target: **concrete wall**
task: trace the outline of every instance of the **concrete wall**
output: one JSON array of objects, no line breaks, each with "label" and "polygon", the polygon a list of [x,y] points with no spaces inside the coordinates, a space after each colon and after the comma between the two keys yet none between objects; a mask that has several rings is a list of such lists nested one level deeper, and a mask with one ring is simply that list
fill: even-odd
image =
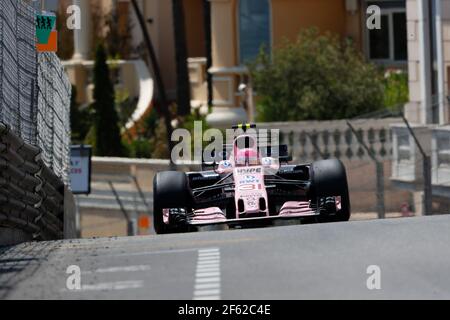
[{"label": "concrete wall", "polygon": [[63,230],[65,239],[72,239],[79,238],[80,236],[79,214],[78,209],[76,205],[74,196],[66,185],[64,188],[64,219],[63,221],[64,225]]},{"label": "concrete wall", "polygon": [[122,213],[118,210],[95,209],[83,208],[81,211],[81,218],[80,222],[81,228],[81,237],[84,238],[98,237],[121,236],[127,236],[127,223]]}]

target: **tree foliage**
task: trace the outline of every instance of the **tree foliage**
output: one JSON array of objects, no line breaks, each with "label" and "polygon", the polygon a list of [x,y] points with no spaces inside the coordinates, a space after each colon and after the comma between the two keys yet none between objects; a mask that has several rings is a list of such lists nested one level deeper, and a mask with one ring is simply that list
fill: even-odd
[{"label": "tree foliage", "polygon": [[72,85],[72,91],[70,108],[71,130],[72,143],[82,143],[92,124],[92,116],[89,108],[80,108],[76,101],[77,91],[76,87]]},{"label": "tree foliage", "polygon": [[385,88],[384,93],[384,104],[387,108],[396,110],[404,104],[409,101],[408,74],[401,70],[386,70],[384,78],[384,84]]},{"label": "tree foliage", "polygon": [[249,65],[254,87],[258,95],[257,107],[259,120],[264,121],[321,120],[338,119],[351,117],[383,108],[383,81],[381,72],[373,64],[365,62],[362,56],[349,40],[342,41],[339,36],[328,33],[320,34],[317,29],[306,29],[300,33],[296,41],[292,42],[285,41],[282,46],[274,49],[271,57],[262,49],[256,61]]},{"label": "tree foliage", "polygon": [[103,45],[98,45],[96,52],[96,57],[94,69],[94,99],[95,101],[93,105],[95,112],[94,122],[95,142],[94,151],[97,156],[119,156],[123,155],[123,148],[121,142],[120,130],[118,124],[118,116],[115,108],[114,89],[110,79],[108,66],[106,62],[106,53]]}]

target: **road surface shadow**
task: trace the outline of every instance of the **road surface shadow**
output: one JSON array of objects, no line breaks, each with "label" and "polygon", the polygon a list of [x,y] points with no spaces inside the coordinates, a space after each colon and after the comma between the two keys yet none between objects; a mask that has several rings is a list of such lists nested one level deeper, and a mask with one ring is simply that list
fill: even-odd
[{"label": "road surface shadow", "polygon": [[30,242],[12,246],[0,247],[0,299],[6,299],[22,281],[34,276],[41,265],[42,261],[46,260],[49,254],[54,250],[55,246],[48,242]]}]

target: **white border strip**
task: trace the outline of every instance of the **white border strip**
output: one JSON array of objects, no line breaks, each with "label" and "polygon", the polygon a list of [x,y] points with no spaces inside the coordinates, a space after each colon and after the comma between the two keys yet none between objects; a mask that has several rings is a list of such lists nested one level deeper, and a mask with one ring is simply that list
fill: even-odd
[{"label": "white border strip", "polygon": [[195,283],[193,298],[195,300],[220,300],[221,291],[220,280],[220,252],[219,248],[212,248],[210,249],[202,249],[198,250],[198,258],[196,270]]}]

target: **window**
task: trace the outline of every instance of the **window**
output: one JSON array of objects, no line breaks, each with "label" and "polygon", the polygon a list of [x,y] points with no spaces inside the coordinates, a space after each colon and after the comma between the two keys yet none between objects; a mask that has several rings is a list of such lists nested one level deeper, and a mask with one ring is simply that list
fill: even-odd
[{"label": "window", "polygon": [[388,62],[407,62],[407,27],[405,7],[405,1],[369,1],[366,6],[376,5],[380,7],[381,11],[381,29],[368,30],[368,51],[370,59]]},{"label": "window", "polygon": [[437,129],[432,131],[432,147],[433,179],[433,183],[436,184],[450,186],[450,131],[443,129]]},{"label": "window", "polygon": [[239,38],[239,53],[240,63],[244,64],[256,58],[260,49],[263,44],[268,52],[271,44],[271,37],[270,33],[271,28],[270,24],[270,0],[240,0],[238,8]]}]

